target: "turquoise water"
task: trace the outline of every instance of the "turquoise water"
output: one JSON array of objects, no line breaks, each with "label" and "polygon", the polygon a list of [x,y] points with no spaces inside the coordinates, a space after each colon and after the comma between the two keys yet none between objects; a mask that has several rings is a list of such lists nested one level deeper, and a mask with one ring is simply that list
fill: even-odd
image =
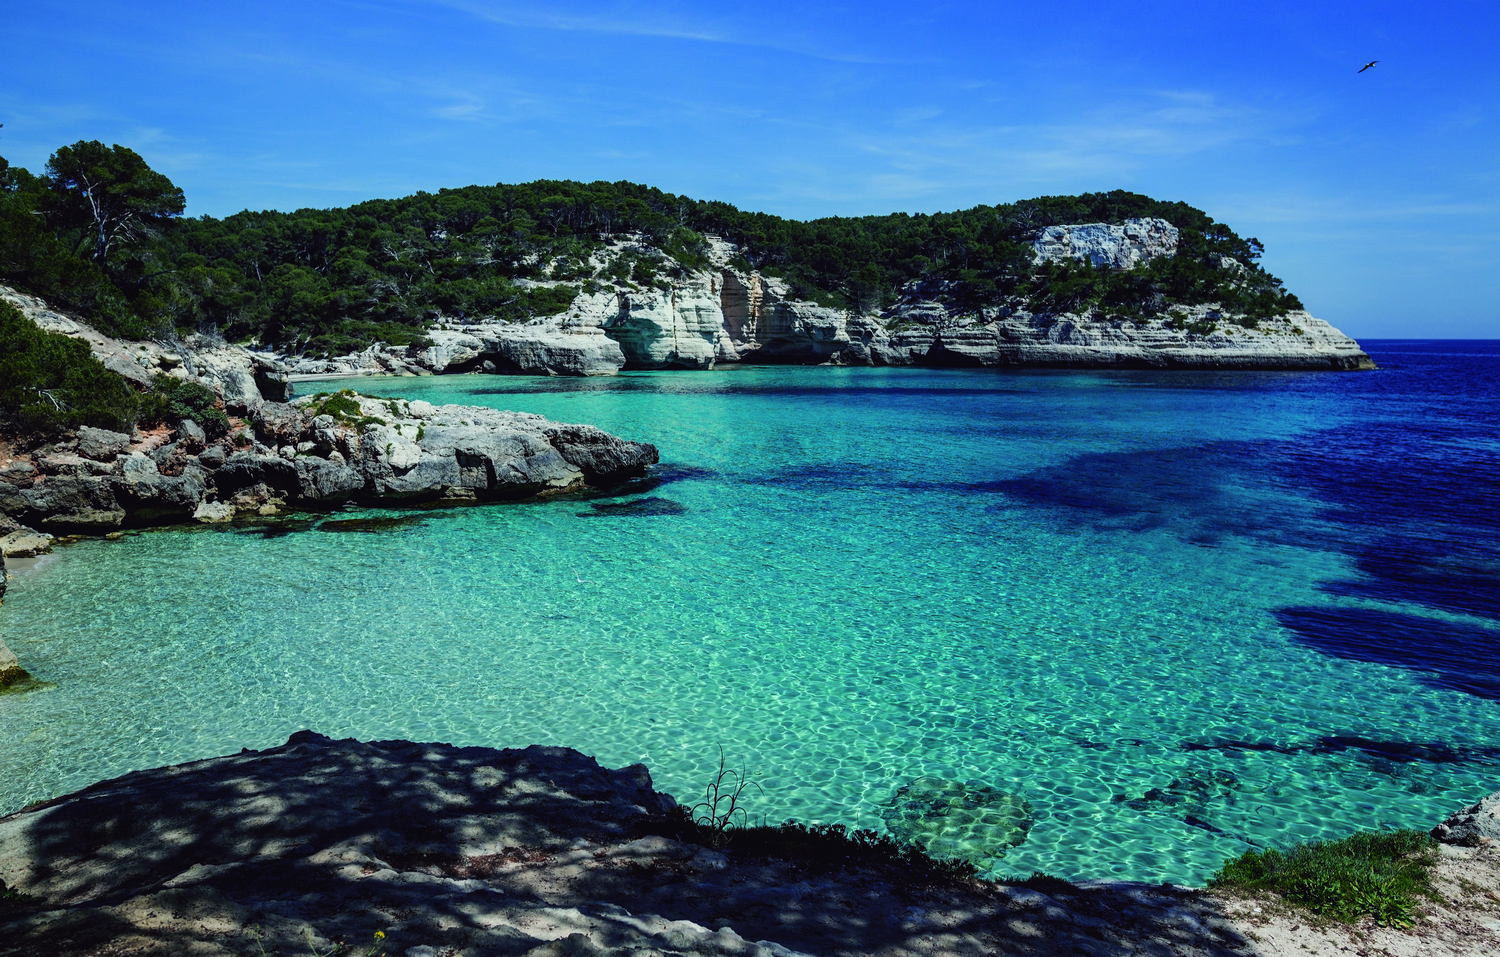
[{"label": "turquoise water", "polygon": [[[696,802],[723,752],[759,784],[747,794],[753,815],[878,827],[896,789],[919,777],[967,781],[1021,797],[1035,815],[1024,844],[1009,850],[994,872],[1197,882],[1251,844],[1334,836],[1371,826],[1426,826],[1500,783],[1500,708],[1486,683],[1466,690],[1441,662],[1396,662],[1319,643],[1321,614],[1348,615],[1355,631],[1386,614],[1493,639],[1491,612],[1370,572],[1393,523],[1368,527],[1369,503],[1341,501],[1373,466],[1368,456],[1346,469],[1328,459],[1378,422],[1439,421],[1432,376],[1397,368],[1366,376],[1025,373],[767,367],[580,380],[477,377],[363,380],[363,392],[516,409],[598,426],[661,448],[660,483],[606,501],[666,500],[648,514],[611,513],[581,499],[438,510],[377,534],[176,529],[72,546],[17,577],[0,616],[5,641],[54,690],[0,698],[0,812],[135,769],[280,743],[299,728],[364,739],[402,738],[495,746],[570,745],[612,766],[645,761],[660,789]],[[1493,461],[1499,442],[1471,431],[1454,455]],[[1394,502],[1431,539],[1448,526]],[[1467,572],[1490,575],[1488,551]]]}]

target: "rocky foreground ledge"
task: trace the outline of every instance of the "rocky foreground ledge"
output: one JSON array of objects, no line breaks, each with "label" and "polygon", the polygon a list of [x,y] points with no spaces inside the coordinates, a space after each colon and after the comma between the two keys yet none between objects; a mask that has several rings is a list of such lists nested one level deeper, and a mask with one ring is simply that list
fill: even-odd
[{"label": "rocky foreground ledge", "polygon": [[832,955],[1129,954],[1492,954],[1500,951],[1500,823],[1500,795],[1450,821],[1450,838],[1471,846],[1444,845],[1435,880],[1443,896],[1411,931],[1312,925],[1296,913],[1174,886],[1100,882],[1012,885],[810,866],[787,860],[730,857],[660,835],[675,802],[654,790],[644,765],[611,771],[569,748],[498,750],[396,742],[360,743],[300,732],[281,747],[127,775],[0,819],[0,954],[304,955],[381,953],[414,957],[489,955]]}]

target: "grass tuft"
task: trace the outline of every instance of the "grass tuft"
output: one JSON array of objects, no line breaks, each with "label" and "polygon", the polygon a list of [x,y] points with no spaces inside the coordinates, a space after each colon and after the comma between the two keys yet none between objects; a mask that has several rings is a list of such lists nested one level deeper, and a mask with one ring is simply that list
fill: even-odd
[{"label": "grass tuft", "polygon": [[637,829],[644,834],[656,834],[687,843],[713,846],[734,858],[783,861],[813,875],[849,870],[875,875],[903,884],[927,886],[969,882],[977,878],[977,869],[969,861],[932,858],[916,846],[899,843],[891,836],[864,829],[851,829],[841,825],[810,825],[789,821],[779,825],[733,826],[722,829],[694,818],[691,810],[679,807],[675,813],[647,820]]},{"label": "grass tuft", "polygon": [[1436,842],[1426,833],[1414,829],[1357,833],[1341,840],[1300,843],[1285,850],[1249,851],[1237,858],[1228,860],[1209,882],[1211,887],[1248,891],[1270,891],[1317,914],[1350,923],[1366,915],[1385,926],[1407,927],[1412,924],[1419,897],[1433,894],[1429,871],[1436,858]]}]

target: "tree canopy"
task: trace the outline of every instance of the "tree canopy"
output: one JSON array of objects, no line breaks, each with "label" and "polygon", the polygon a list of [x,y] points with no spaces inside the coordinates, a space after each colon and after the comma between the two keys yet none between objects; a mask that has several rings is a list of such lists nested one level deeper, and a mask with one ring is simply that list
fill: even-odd
[{"label": "tree canopy", "polygon": [[[1090,308],[1126,316],[1161,315],[1173,305],[1216,302],[1248,323],[1301,306],[1258,262],[1262,247],[1190,206],[1123,191],[1047,197],[951,212],[792,220],[675,195],[634,183],[551,181],[447,189],[333,209],[243,212],[226,217],[179,218],[182,193],[131,151],[87,141],[57,151],[42,178],[14,169],[1,172],[0,229],[0,277],[97,318],[107,330],[217,330],[227,337],[317,355],[354,351],[375,341],[408,344],[437,316],[518,321],[562,311],[582,287],[665,284],[676,270],[705,266],[708,233],[739,245],[744,266],[784,278],[794,296],[859,311],[876,311],[914,288],[970,310],[1024,299],[1035,310],[1060,312]],[[1047,225],[1093,222],[1115,223],[1143,215],[1167,219],[1181,230],[1180,254],[1126,271],[1101,270],[1084,263],[1034,264],[1030,241]],[[643,240],[602,269],[589,262],[592,253],[621,233]]]},{"label": "tree canopy", "polygon": [[92,261],[101,268],[110,268],[110,251],[118,242],[138,239],[154,227],[160,227],[185,210],[185,194],[164,175],[151,169],[140,155],[120,145],[109,147],[94,139],[59,148],[47,162],[45,184],[48,191],[47,214],[55,230],[78,230],[84,234],[80,246],[88,249]]}]

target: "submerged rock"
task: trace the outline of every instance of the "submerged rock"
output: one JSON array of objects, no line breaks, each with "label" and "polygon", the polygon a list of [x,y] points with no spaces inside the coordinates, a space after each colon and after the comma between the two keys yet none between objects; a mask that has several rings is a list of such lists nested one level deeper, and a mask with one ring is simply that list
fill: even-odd
[{"label": "submerged rock", "polygon": [[887,830],[899,841],[916,845],[934,858],[955,858],[971,862],[983,872],[993,870],[1009,849],[1024,843],[1035,820],[1034,809],[1024,798],[981,783],[921,777],[899,788],[882,814]]},{"label": "submerged rock", "polygon": [[680,503],[667,499],[652,496],[623,502],[591,503],[591,511],[577,513],[581,517],[634,517],[676,515],[687,513],[687,508]]},{"label": "submerged rock", "polygon": [[377,533],[422,525],[426,522],[426,517],[421,515],[404,515],[400,516],[368,517],[362,518],[330,520],[319,523],[315,529],[324,532],[361,533]]},{"label": "submerged rock", "polygon": [[[37,680],[21,666],[17,657],[6,645],[0,637],[0,694],[13,694],[50,687],[49,683]],[[0,557],[0,596],[3,596],[5,589],[4,559]]]}]

